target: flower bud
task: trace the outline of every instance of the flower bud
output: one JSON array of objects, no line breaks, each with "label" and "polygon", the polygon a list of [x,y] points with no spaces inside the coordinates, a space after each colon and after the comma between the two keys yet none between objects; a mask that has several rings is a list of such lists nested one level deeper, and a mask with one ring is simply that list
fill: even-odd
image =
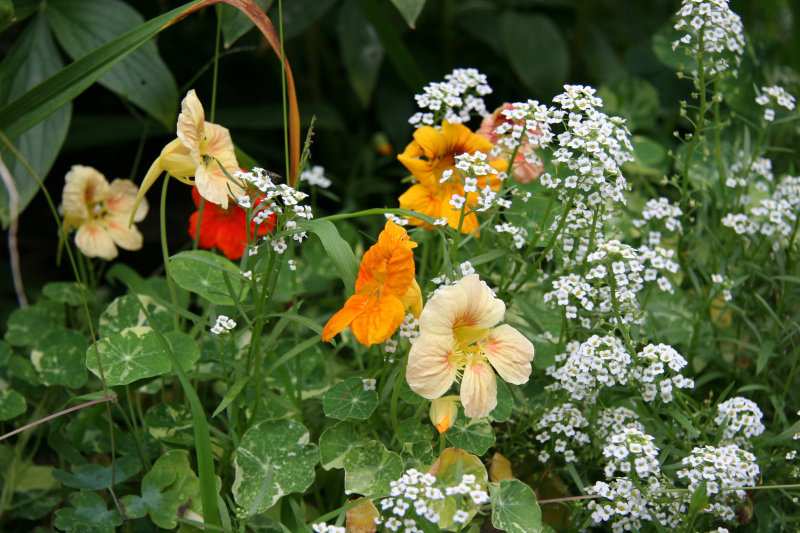
[{"label": "flower bud", "polygon": [[453,395],[437,398],[431,401],[430,416],[431,420],[438,430],[439,434],[443,434],[450,428],[457,418],[458,414],[458,396]]}]

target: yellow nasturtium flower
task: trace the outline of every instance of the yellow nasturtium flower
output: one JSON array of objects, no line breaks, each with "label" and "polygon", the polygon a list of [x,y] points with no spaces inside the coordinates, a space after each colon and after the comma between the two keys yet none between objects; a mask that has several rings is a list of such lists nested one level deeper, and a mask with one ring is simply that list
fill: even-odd
[{"label": "yellow nasturtium flower", "polygon": [[493,327],[503,319],[505,306],[474,273],[463,278],[453,285],[439,289],[424,307],[419,319],[420,336],[414,342],[409,353],[406,377],[410,388],[428,400],[442,396],[458,378],[461,382],[460,398],[466,416],[473,418],[487,417],[497,404],[497,388],[495,370],[506,382],[518,385],[526,383],[530,375],[534,349],[533,344],[517,330],[506,324]]},{"label": "yellow nasturtium flower", "polygon": [[137,199],[137,204],[162,173],[166,171],[170,175],[190,185],[195,184],[200,195],[206,200],[227,209],[231,193],[236,197],[246,193],[226,176],[220,165],[220,163],[231,176],[240,169],[235,155],[234,147],[229,131],[222,126],[205,121],[204,110],[194,90],[190,90],[182,102],[177,125],[177,137],[164,147],[160,155],[150,167],[141,185]]},{"label": "yellow nasturtium flower", "polygon": [[75,243],[84,255],[109,260],[113,259],[118,255],[117,246],[130,251],[141,249],[143,242],[142,235],[135,226],[129,226],[129,219],[138,222],[144,219],[148,210],[146,199],[134,209],[134,202],[137,192],[137,186],[130,180],[115,179],[110,185],[103,174],[90,166],[74,165],[65,177],[65,184],[62,195],[62,206],[65,225],[67,229],[77,228]]}]

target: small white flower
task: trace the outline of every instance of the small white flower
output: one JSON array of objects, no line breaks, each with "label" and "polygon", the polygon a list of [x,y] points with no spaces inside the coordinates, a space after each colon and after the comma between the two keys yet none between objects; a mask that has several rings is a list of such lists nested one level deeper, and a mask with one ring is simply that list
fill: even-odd
[{"label": "small white flower", "polygon": [[363,387],[364,391],[376,390],[376,383],[377,383],[376,379],[370,378],[364,378],[363,380],[362,378]]}]

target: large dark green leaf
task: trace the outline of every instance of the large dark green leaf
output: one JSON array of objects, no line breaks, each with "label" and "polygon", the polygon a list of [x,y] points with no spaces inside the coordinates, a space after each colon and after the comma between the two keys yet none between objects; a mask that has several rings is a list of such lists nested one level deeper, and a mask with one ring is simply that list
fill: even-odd
[{"label": "large dark green leaf", "polygon": [[122,525],[122,519],[118,511],[113,508],[109,510],[106,503],[98,493],[82,490],[70,495],[69,500],[70,506],[57,510],[55,524],[58,529],[70,533],[113,533],[116,526]]},{"label": "large dark green leaf", "polygon": [[[50,0],[47,5],[48,21],[60,44],[73,59],[80,58],[116,37],[142,24],[145,20],[136,10],[120,0]],[[99,79],[99,83],[121,97],[134,103],[159,120],[169,129],[173,130],[178,100],[177,85],[170,71],[161,58],[154,42],[146,42]]]},{"label": "large dark green leaf", "polygon": [[371,98],[383,59],[384,51],[380,40],[374,28],[365,18],[356,0],[349,0],[340,8],[337,27],[343,61],[350,83],[363,106],[367,106]]},{"label": "large dark green leaf", "polygon": [[569,70],[569,57],[566,43],[558,27],[548,17],[515,12],[507,12],[501,18],[500,33],[507,56],[515,73],[527,88],[533,92],[531,97],[540,100],[548,100],[557,93],[566,81]]},{"label": "large dark green leaf", "polygon": [[[48,26],[45,13],[40,13],[26,28],[0,66],[0,79],[4,85],[0,96],[0,105],[4,106],[62,68],[63,63]],[[3,130],[40,179],[45,178],[61,148],[68,130],[72,106],[68,104],[26,131],[13,135],[10,131]],[[39,185],[22,162],[4,145],[0,145],[0,156],[12,175],[17,194],[11,193],[5,185],[0,189],[0,220],[5,228],[13,215],[8,203],[16,198],[16,214],[21,213],[38,191]]]}]

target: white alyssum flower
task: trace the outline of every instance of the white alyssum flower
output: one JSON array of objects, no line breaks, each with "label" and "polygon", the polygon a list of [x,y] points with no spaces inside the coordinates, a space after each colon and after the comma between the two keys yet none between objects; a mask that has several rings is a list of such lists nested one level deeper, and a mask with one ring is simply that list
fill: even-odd
[{"label": "white alyssum flower", "polygon": [[744,448],[751,448],[750,439],[763,433],[766,428],[761,421],[763,414],[757,404],[751,400],[741,397],[733,397],[717,405],[717,415],[714,421],[717,425],[726,424],[722,436],[722,442],[736,444]]},{"label": "white alyssum flower", "polygon": [[331,180],[324,176],[324,167],[315,164],[310,170],[304,170],[301,172],[300,179],[301,182],[308,182],[312,186],[316,186],[327,189],[331,184]]},{"label": "white alyssum flower", "polygon": [[[686,32],[672,44],[673,51],[681,47],[690,57],[697,58],[702,54],[707,75],[715,75],[730,69],[735,77],[743,54],[745,45],[743,25],[739,16],[730,9],[727,0],[683,0],[677,15],[678,19],[673,28]],[[735,64],[731,67],[726,58],[728,54],[732,55]],[[698,76],[697,72],[693,70],[692,75]]]},{"label": "white alyssum flower", "polygon": [[492,92],[485,76],[473,68],[454,69],[450,74],[445,75],[443,82],[432,83],[423,88],[423,92],[415,96],[416,103],[422,111],[416,113],[409,119],[409,123],[415,126],[427,125],[432,126],[446,120],[451,123],[462,123],[468,121],[473,114],[483,117],[488,113],[482,97]]}]

